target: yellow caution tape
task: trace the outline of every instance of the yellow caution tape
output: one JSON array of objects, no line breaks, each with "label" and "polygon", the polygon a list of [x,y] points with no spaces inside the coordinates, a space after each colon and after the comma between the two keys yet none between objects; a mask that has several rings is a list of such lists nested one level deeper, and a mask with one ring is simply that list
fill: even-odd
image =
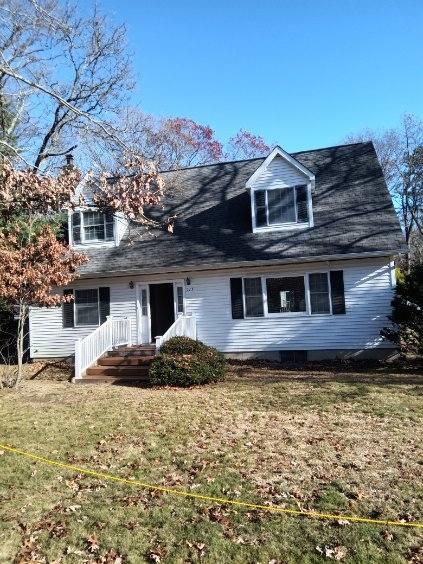
[{"label": "yellow caution tape", "polygon": [[390,520],[361,517],[353,515],[333,514],[322,513],[314,511],[306,511],[279,507],[274,505],[261,505],[243,501],[204,495],[168,487],[146,483],[138,480],[125,478],[88,469],[83,468],[70,464],[54,460],[15,448],[4,444],[0,444],[0,448],[5,450],[43,463],[99,478],[104,480],[113,481],[129,485],[162,492],[163,493],[216,503],[222,505],[229,505],[268,512],[285,514],[293,516],[301,516],[312,518],[331,520],[343,520],[351,522],[366,523],[406,527],[423,528],[423,523],[417,522],[394,521]]}]

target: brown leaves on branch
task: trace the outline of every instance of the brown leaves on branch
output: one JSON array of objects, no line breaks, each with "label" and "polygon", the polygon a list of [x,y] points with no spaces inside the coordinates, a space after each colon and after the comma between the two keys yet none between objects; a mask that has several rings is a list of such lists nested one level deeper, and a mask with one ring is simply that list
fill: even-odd
[{"label": "brown leaves on branch", "polygon": [[55,232],[50,226],[44,225],[34,239],[27,244],[21,245],[21,232],[19,228],[13,226],[0,232],[0,270],[3,274],[0,278],[0,298],[11,304],[17,304],[24,303],[28,305],[53,306],[58,305],[64,301],[64,296],[52,293],[52,289],[57,286],[63,286],[74,280],[76,269],[87,261],[86,255],[75,252],[64,243],[57,240]]},{"label": "brown leaves on branch", "polygon": [[110,178],[110,175],[103,173],[100,177],[98,186],[95,191],[93,198],[94,204],[100,209],[111,211],[115,213],[119,212],[128,218],[134,220],[138,220],[147,224],[151,221],[145,217],[145,208],[151,206],[155,206],[159,205],[163,197],[164,191],[164,183],[155,166],[151,161],[147,161],[139,157],[133,157],[129,162],[125,163],[126,174]]},{"label": "brown leaves on branch", "polygon": [[53,212],[58,212],[65,208],[70,208],[74,196],[76,187],[81,179],[81,175],[78,169],[71,167],[63,168],[58,177],[39,174],[30,170],[21,170],[15,169],[6,158],[0,168],[0,216],[6,218],[18,213],[33,214],[49,214]]}]

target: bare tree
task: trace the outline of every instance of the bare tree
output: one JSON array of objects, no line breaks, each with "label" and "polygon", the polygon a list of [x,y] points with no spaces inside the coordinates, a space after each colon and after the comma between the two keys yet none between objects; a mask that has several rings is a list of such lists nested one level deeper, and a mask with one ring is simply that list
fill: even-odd
[{"label": "bare tree", "polygon": [[414,232],[418,232],[421,236],[423,232],[423,122],[414,115],[404,115],[398,128],[383,131],[365,130],[360,133],[348,136],[345,142],[373,141],[387,183],[403,229],[407,245],[410,247],[410,240]]},{"label": "bare tree", "polygon": [[[45,168],[55,162],[55,158],[74,150],[81,139],[94,138],[101,135],[117,141],[117,135],[105,122],[105,118],[117,113],[133,85],[131,69],[126,44],[126,31],[124,26],[113,26],[109,19],[94,6],[88,16],[81,16],[77,4],[66,3],[55,0],[0,0],[0,94],[7,103],[8,116],[13,115],[14,121],[8,118],[8,127],[2,130],[3,147],[12,146],[36,169]],[[17,130],[23,123],[26,127],[24,134]]]}]

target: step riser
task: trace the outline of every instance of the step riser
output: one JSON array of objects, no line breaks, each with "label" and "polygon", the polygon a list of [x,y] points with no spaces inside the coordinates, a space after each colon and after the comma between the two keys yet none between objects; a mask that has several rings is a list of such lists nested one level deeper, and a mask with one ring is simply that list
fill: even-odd
[{"label": "step riser", "polygon": [[154,356],[156,353],[156,351],[152,349],[150,350],[146,350],[124,351],[108,351],[107,355],[111,356],[115,356],[132,357]]},{"label": "step riser", "polygon": [[118,367],[135,366],[148,366],[152,361],[155,357],[120,357],[116,357],[112,357],[102,358],[98,360],[97,364],[100,366],[114,366]]}]

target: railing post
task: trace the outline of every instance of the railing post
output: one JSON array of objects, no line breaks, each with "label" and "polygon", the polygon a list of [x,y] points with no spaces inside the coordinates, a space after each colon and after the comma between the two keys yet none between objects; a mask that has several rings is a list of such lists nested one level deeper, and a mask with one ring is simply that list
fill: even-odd
[{"label": "railing post", "polygon": [[127,336],[128,346],[131,347],[132,345],[132,327],[131,318],[127,318],[126,320],[127,324]]},{"label": "railing post", "polygon": [[81,365],[82,360],[81,357],[81,346],[82,340],[80,337],[75,343],[75,350],[74,367],[75,377],[76,379],[80,379],[82,374]]},{"label": "railing post", "polygon": [[106,316],[106,322],[109,326],[109,330],[108,334],[109,338],[109,344],[112,348],[113,347],[114,341],[114,330],[112,317],[109,315],[110,316]]}]

